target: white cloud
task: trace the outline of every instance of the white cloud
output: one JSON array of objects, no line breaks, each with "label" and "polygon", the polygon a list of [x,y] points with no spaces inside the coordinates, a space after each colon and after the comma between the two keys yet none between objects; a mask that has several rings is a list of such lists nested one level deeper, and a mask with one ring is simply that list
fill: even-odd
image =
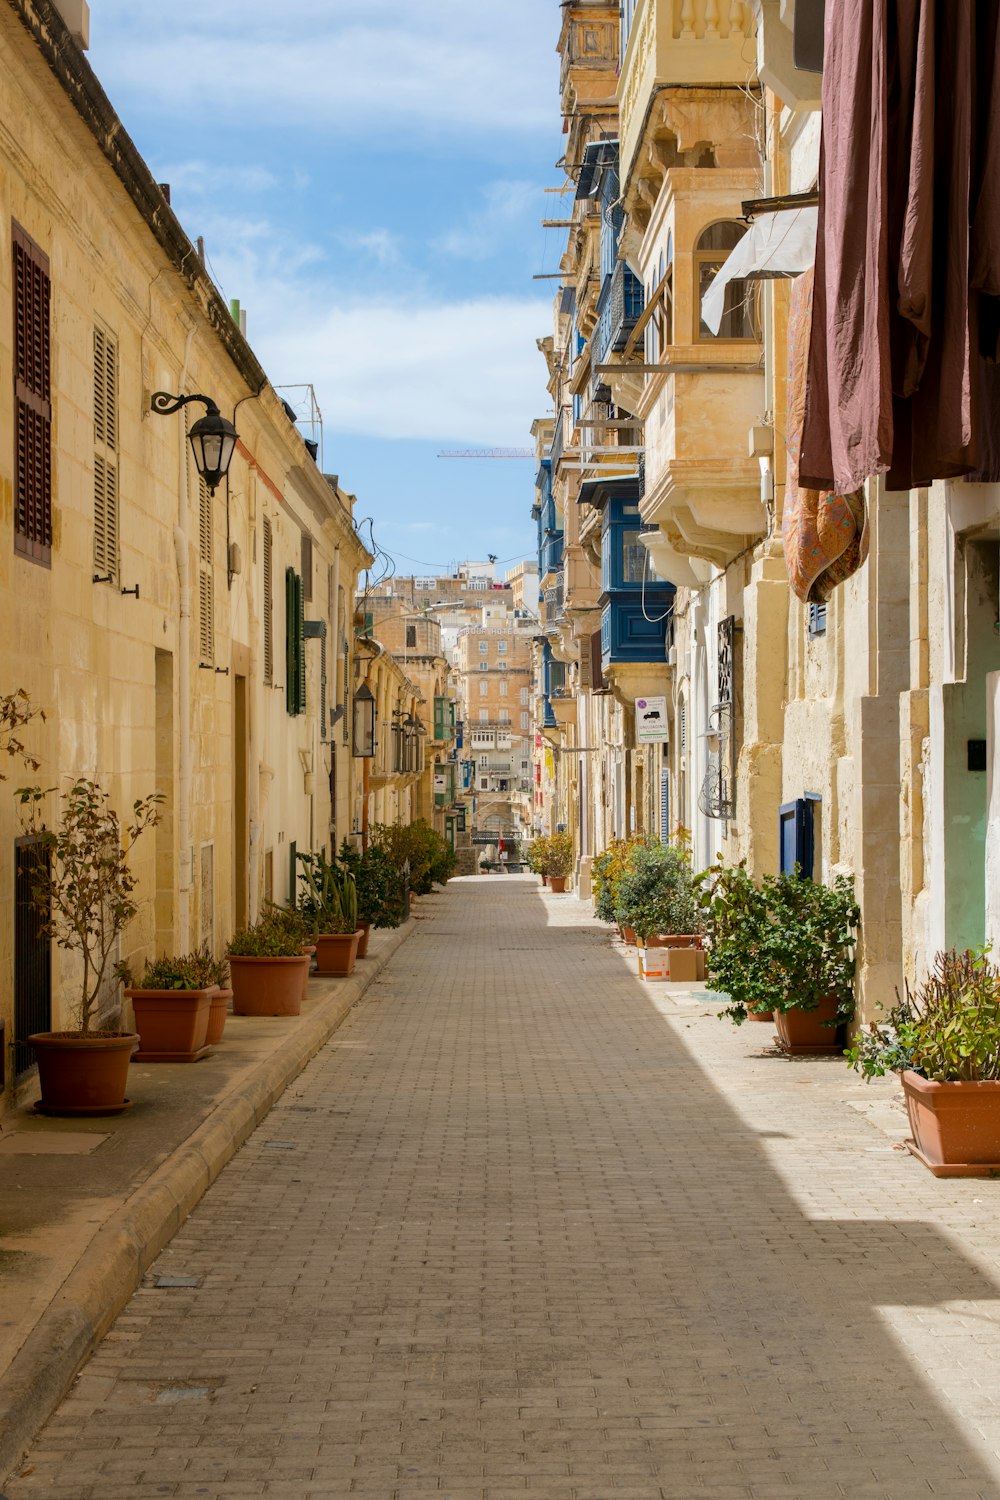
[{"label": "white cloud", "polygon": [[454,228],[434,241],[434,248],[443,254],[466,260],[484,260],[504,249],[503,240],[509,239],[511,230],[525,221],[544,200],[543,191],[536,183],[520,180],[498,180],[487,185],[482,191],[482,206],[468,217],[464,224]]},{"label": "white cloud", "polygon": [[220,165],[197,160],[167,163],[157,168],[157,179],[169,184],[174,194],[181,193],[197,198],[225,191],[228,196],[231,192],[253,194],[264,193],[277,185],[277,180],[273,173],[262,167],[254,165]]},{"label": "white cloud", "polygon": [[313,383],[327,430],[385,439],[401,438],[439,441],[450,446],[526,446],[532,420],[549,408],[544,366],[535,344],[552,319],[548,301],[537,297],[470,295],[452,300],[433,295],[405,271],[381,280],[369,299],[343,292],[316,246],[291,242],[266,221],[215,221],[207,232],[210,259],[226,297],[239,297],[247,312],[249,340],[274,384]]},{"label": "white cloud", "polygon": [[370,231],[343,231],[337,235],[338,241],[346,247],[369,257],[378,265],[383,268],[399,264],[401,257],[401,246],[398,236],[386,229],[377,229]]},{"label": "white cloud", "polygon": [[133,0],[104,0],[94,13],[91,59],[114,96],[120,89],[141,96],[145,106],[228,120],[328,128],[345,137],[430,129],[516,132],[553,130],[557,81],[554,49],[559,21],[557,8],[531,0],[509,0],[502,13],[473,0],[437,0],[433,6],[414,6],[411,0],[367,0],[363,10],[345,0],[287,0],[278,13],[266,0],[214,0],[213,5],[177,0],[168,7],[136,6]]}]

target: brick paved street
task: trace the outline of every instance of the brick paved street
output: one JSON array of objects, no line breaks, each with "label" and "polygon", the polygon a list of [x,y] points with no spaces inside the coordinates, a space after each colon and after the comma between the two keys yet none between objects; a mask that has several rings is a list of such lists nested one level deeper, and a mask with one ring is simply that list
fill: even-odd
[{"label": "brick paved street", "polygon": [[[905,1132],[891,1085],[865,1092],[837,1059],[787,1061],[766,1055],[768,1028],[724,1026],[703,998],[640,984],[619,948],[572,897],[542,896],[530,881],[498,877],[460,882],[420,904],[421,928],[216,1184],[160,1260],[4,1492],[12,1500],[141,1500],[161,1496],[494,1500],[737,1500],[1000,1496],[1000,1184],[936,1181],[896,1145]],[[153,1286],[155,1276],[202,1278],[199,1287]]]}]

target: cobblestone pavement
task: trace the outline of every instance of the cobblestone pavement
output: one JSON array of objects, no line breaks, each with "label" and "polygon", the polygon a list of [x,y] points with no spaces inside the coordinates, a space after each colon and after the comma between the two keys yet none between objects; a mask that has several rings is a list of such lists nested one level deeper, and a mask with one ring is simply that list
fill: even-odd
[{"label": "cobblestone pavement", "polygon": [[421,906],[421,929],[218,1181],[156,1266],[4,1492],[12,1500],[142,1500],[162,1496],[496,1500],[737,1500],[1000,1496],[999,1183],[936,1180],[895,1145],[905,1132],[892,1087],[865,1093],[837,1059],[784,1061],[768,1054],[769,1029],[720,1023],[703,997],[637,981],[626,957],[572,897],[541,895],[532,881],[493,877],[456,883]]}]

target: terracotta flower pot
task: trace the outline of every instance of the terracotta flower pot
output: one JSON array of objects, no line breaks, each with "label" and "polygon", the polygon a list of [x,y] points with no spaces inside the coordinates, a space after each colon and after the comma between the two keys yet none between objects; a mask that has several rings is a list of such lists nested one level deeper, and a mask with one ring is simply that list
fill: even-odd
[{"label": "terracotta flower pot", "polygon": [[216,990],[212,988],[196,990],[157,990],[138,988],[126,989],[125,994],[132,1004],[140,1045],[136,1058],[144,1062],[194,1062],[208,1053],[207,1035],[212,998]]},{"label": "terracotta flower pot", "polygon": [[815,1009],[811,1011],[795,1009],[774,1012],[774,1022],[781,1048],[791,1055],[813,1055],[836,1054],[843,1051],[843,1046],[838,1040],[838,1028],[824,1023],[832,1021],[837,1014],[837,1003],[835,997],[829,996]]},{"label": "terracotta flower pot", "polygon": [[548,880],[549,886],[553,893],[564,893],[566,888],[566,883],[567,877],[561,876],[549,875]]},{"label": "terracotta flower pot", "polygon": [[139,1045],[139,1037],[134,1033],[107,1033],[85,1036],[75,1033],[38,1033],[29,1037],[38,1064],[41,1098],[34,1107],[42,1114],[94,1116],[115,1114],[131,1107],[125,1096],[130,1058]]},{"label": "terracotta flower pot", "polygon": [[300,1014],[310,961],[308,954],[286,957],[252,957],[229,955],[234,1015],[291,1016]]},{"label": "terracotta flower pot", "polygon": [[217,986],[211,994],[211,998],[206,1042],[210,1045],[217,1044],[222,1040],[230,1003],[233,997],[233,992],[231,988],[222,988]]},{"label": "terracotta flower pot", "polygon": [[370,935],[372,923],[367,920],[359,920],[358,925],[358,929],[361,934],[357,951],[357,957],[360,958],[367,956]]},{"label": "terracotta flower pot", "polygon": [[752,1022],[763,1023],[769,1024],[775,1022],[774,1011],[767,1011],[763,1012],[750,1010],[748,1012],[748,1020]]},{"label": "terracotta flower pot", "polygon": [[627,945],[637,946],[637,936],[634,930],[626,924],[622,929],[623,938]]},{"label": "terracotta flower pot", "polygon": [[317,938],[316,958],[318,974],[327,976],[346,977],[353,973],[361,938],[361,931],[347,934],[319,934]]},{"label": "terracotta flower pot", "polygon": [[644,939],[646,947],[689,948],[703,949],[703,939],[701,934],[653,934]]},{"label": "terracotta flower pot", "polygon": [[907,1069],[901,1077],[913,1138],[906,1141],[907,1148],[937,1177],[989,1177],[1000,1174],[1000,1081],[935,1082]]}]

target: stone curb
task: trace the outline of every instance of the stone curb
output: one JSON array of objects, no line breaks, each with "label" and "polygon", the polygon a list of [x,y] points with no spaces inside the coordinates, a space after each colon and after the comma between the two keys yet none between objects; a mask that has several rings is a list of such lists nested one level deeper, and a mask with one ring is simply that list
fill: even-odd
[{"label": "stone curb", "polygon": [[302,1019],[302,1025],[234,1089],[98,1231],[0,1380],[0,1481],[15,1470],[32,1441],[70,1387],[75,1375],[136,1289],[149,1265],[167,1244],[232,1157],[337,1028],[416,926],[412,919],[388,937],[363,974],[356,974],[341,990]]}]

